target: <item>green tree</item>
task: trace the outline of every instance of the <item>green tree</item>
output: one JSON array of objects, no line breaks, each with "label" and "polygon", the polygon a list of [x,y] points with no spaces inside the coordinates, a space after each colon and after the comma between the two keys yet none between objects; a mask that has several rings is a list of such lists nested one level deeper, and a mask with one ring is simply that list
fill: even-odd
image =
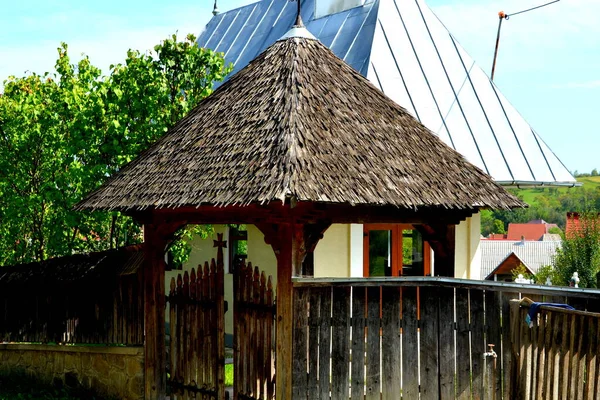
[{"label": "green tree", "polygon": [[557,253],[554,264],[553,283],[559,285],[568,285],[571,278],[574,272],[578,273],[580,279],[579,286],[597,288],[597,275],[600,270],[600,220],[596,212],[580,213],[579,224],[579,230],[563,238],[562,247]]},{"label": "green tree", "polygon": [[41,75],[33,74],[19,78],[11,76],[4,83],[4,92],[0,97],[0,265],[33,261],[80,252],[100,250],[141,241],[140,229],[131,219],[117,212],[74,213],[73,206],[162,135],[202,99],[211,93],[213,81],[222,80],[231,69],[220,54],[195,46],[195,36],[190,35],[181,42],[173,35],[155,47],[153,52],[128,51],[124,64],[112,65],[106,77],[85,57],[76,64],[71,64],[66,43],[60,45],[54,72]]}]

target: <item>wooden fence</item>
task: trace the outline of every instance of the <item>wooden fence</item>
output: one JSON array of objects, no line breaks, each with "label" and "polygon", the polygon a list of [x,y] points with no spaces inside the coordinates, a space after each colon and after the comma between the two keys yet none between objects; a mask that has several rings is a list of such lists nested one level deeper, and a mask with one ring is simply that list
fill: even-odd
[{"label": "wooden fence", "polygon": [[[31,278],[21,282],[20,277],[14,282],[9,279],[1,285],[0,292],[0,342],[76,344],[110,344],[143,345],[143,312],[141,278],[141,265],[143,258],[140,252],[134,256],[138,258],[132,271],[116,273],[112,270],[95,278],[70,279],[42,282],[38,282],[36,270],[26,270]],[[6,272],[5,278],[13,272]]]},{"label": "wooden fence", "polygon": [[518,355],[517,382],[517,395],[519,399],[558,399],[581,400],[600,400],[600,358],[597,354],[600,350],[600,314],[581,311],[573,311],[550,307],[540,307],[540,311],[533,320],[531,328],[523,323],[529,311],[529,303],[514,301],[511,305],[511,317],[514,322],[512,339],[514,348]]},{"label": "wooden fence", "polygon": [[171,280],[168,299],[170,327],[169,370],[170,376],[168,383],[172,390],[171,399],[186,399],[191,398],[224,400],[224,316],[225,312],[224,295],[224,274],[222,262],[216,264],[214,258],[210,265],[205,262],[203,270],[199,267],[198,274],[193,268],[190,275],[186,270],[183,276],[179,275]]},{"label": "wooden fence", "polygon": [[[481,282],[456,279],[419,277],[415,278],[359,279],[294,279],[293,394],[293,399],[417,399],[516,399],[516,354],[512,351],[510,323],[510,300],[526,296],[560,296],[568,302],[576,303],[580,309],[600,307],[600,291],[560,289],[526,285]],[[489,350],[488,344],[494,344],[495,357],[485,355]]]},{"label": "wooden fence", "polygon": [[262,274],[257,267],[253,269],[251,264],[236,267],[234,281],[234,399],[253,400],[274,399],[274,362],[275,356],[273,347],[275,330],[274,316],[275,312],[273,300],[273,288],[270,275],[268,279],[263,271]]}]

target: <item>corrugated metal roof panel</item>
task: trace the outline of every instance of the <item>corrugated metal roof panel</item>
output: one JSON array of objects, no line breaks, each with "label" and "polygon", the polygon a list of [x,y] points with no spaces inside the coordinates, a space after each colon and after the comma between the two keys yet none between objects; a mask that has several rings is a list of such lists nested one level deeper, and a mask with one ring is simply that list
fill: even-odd
[{"label": "corrugated metal roof panel", "polygon": [[[303,0],[302,5],[302,17],[308,30],[337,55],[370,80],[388,96],[401,105],[448,144],[501,183],[526,185],[576,183],[567,169],[452,36],[423,0],[380,0],[315,19],[315,0]],[[224,52],[227,61],[234,63],[234,72],[240,70],[261,52],[284,34],[294,24],[296,4],[285,0],[262,0],[256,3],[214,16],[198,39],[198,45]]]},{"label": "corrugated metal roof panel", "polygon": [[552,265],[557,251],[561,246],[561,241],[527,241],[489,240],[480,240],[481,260],[481,279],[485,278],[505,259],[513,252],[522,260],[536,273],[540,267],[547,265]]}]

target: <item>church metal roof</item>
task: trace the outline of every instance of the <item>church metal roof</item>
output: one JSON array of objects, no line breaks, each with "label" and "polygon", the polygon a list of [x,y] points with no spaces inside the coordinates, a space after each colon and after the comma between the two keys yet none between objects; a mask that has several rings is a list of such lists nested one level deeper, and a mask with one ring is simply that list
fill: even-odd
[{"label": "church metal roof", "polygon": [[[308,30],[337,55],[359,72],[436,134],[445,142],[494,178],[498,183],[506,185],[574,185],[576,181],[565,166],[448,31],[423,0],[375,0],[353,8],[320,17],[315,16],[315,0],[302,0],[302,18]],[[286,0],[263,0],[217,15],[211,19],[198,39],[198,45],[224,53],[226,60],[234,65],[233,75],[287,32],[295,21],[297,4]]]}]

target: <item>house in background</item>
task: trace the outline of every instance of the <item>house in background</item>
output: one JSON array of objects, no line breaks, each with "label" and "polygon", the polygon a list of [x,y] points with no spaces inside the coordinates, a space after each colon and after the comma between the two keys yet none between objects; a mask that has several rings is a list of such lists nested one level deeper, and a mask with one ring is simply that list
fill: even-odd
[{"label": "house in background", "polygon": [[516,241],[520,240],[533,241],[560,241],[561,239],[559,234],[549,232],[553,228],[558,228],[558,224],[549,223],[541,219],[539,220],[532,220],[525,224],[517,223],[509,223],[507,234],[490,234],[487,240],[503,240]]},{"label": "house in background", "polygon": [[508,280],[512,281],[511,271],[522,264],[532,274],[536,274],[541,267],[548,265],[552,265],[557,251],[561,246],[561,241],[528,241],[522,240],[518,241],[498,240],[481,240],[481,275],[482,279],[504,281]]}]

